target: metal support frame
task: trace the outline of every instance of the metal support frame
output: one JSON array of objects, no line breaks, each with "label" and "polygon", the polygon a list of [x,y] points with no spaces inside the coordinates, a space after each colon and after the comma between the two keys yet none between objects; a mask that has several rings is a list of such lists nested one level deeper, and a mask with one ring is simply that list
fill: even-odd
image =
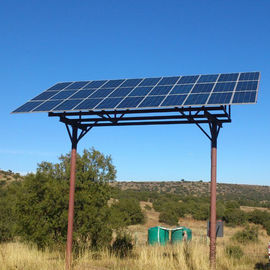
[{"label": "metal support frame", "polygon": [[[203,107],[174,108],[168,109],[147,109],[121,110],[113,111],[107,110],[83,112],[64,112],[58,113],[50,112],[48,117],[59,117],[61,122],[65,124],[72,144],[71,157],[70,188],[68,218],[68,227],[66,253],[66,269],[70,269],[72,261],[72,239],[73,229],[74,207],[75,182],[76,174],[76,166],[77,144],[93,127],[112,126],[156,125],[185,124],[196,124],[200,129],[211,141],[211,195],[210,236],[210,263],[211,269],[216,269],[216,181],[217,147],[217,139],[222,123],[231,123],[231,106]],[[209,124],[210,135],[209,135],[200,124]],[[78,129],[81,132],[78,134]]]}]

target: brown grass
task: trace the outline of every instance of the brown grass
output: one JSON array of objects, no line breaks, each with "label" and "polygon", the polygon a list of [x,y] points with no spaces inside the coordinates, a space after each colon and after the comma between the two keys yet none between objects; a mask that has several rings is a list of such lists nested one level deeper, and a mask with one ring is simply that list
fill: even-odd
[{"label": "brown grass", "polygon": [[[120,259],[110,254],[108,250],[97,252],[88,251],[74,259],[74,270],[173,270],[205,270],[209,269],[209,240],[206,236],[206,221],[197,221],[190,218],[184,218],[179,220],[179,224],[191,228],[193,234],[193,238],[190,244],[181,244],[174,246],[169,245],[165,247],[147,245],[147,228],[159,225],[170,227],[166,225],[158,222],[159,213],[152,210],[144,210],[147,216],[146,224],[129,226],[128,230],[137,241],[136,245],[131,256],[125,259]],[[261,269],[255,266],[259,263],[266,265],[268,261],[267,256],[267,247],[269,239],[265,231],[260,226],[259,235],[259,242],[249,244],[244,246],[233,242],[230,238],[242,227],[233,228],[225,226],[223,238],[217,238],[217,270],[244,270]],[[64,270],[64,257],[59,253],[46,251],[42,252],[21,243],[14,243],[0,244],[0,270],[7,270]],[[243,249],[244,255],[240,260],[229,258],[226,254],[225,247],[232,244],[237,245]],[[146,204],[152,207],[151,203],[141,202],[142,210]]]}]

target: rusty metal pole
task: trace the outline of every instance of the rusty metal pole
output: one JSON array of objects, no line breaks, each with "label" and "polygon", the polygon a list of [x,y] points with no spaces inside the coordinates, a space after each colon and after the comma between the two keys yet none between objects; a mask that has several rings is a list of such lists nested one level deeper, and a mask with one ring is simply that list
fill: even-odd
[{"label": "rusty metal pole", "polygon": [[211,134],[212,134],[211,143],[211,203],[210,224],[210,266],[211,270],[215,270],[216,268],[216,182],[217,160],[217,135],[218,137],[217,125],[216,123],[212,123]]},{"label": "rusty metal pole", "polygon": [[68,220],[67,240],[66,249],[66,268],[67,270],[71,269],[72,259],[72,244],[73,228],[74,208],[74,201],[75,189],[76,169],[76,165],[77,145],[77,131],[78,131],[77,127],[72,126],[72,144],[71,157],[70,178],[70,186],[69,199]]}]

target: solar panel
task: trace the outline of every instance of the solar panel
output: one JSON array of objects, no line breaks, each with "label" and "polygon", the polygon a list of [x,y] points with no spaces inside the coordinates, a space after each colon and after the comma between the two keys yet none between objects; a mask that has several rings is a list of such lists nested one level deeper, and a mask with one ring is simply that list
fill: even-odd
[{"label": "solar panel", "polygon": [[247,72],[243,73],[218,74],[149,78],[88,81],[66,82],[57,83],[18,108],[12,113],[35,112],[48,112],[102,110],[108,109],[112,110],[152,108],[165,108],[189,106],[204,106],[242,104],[256,103],[260,76],[260,72]]}]

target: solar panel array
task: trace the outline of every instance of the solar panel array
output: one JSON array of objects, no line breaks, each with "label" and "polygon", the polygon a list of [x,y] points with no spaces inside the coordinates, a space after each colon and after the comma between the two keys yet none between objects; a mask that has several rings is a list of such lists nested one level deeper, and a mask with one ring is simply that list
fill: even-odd
[{"label": "solar panel array", "polygon": [[89,81],[65,82],[58,83],[48,89],[15,110],[13,113],[32,112],[54,112],[73,111],[138,109],[145,108],[166,108],[188,106],[204,106],[221,105],[242,104],[255,103],[257,99],[258,88],[260,76],[260,72],[247,72],[245,73],[215,74],[211,75],[204,75],[182,76],[151,78]]}]

